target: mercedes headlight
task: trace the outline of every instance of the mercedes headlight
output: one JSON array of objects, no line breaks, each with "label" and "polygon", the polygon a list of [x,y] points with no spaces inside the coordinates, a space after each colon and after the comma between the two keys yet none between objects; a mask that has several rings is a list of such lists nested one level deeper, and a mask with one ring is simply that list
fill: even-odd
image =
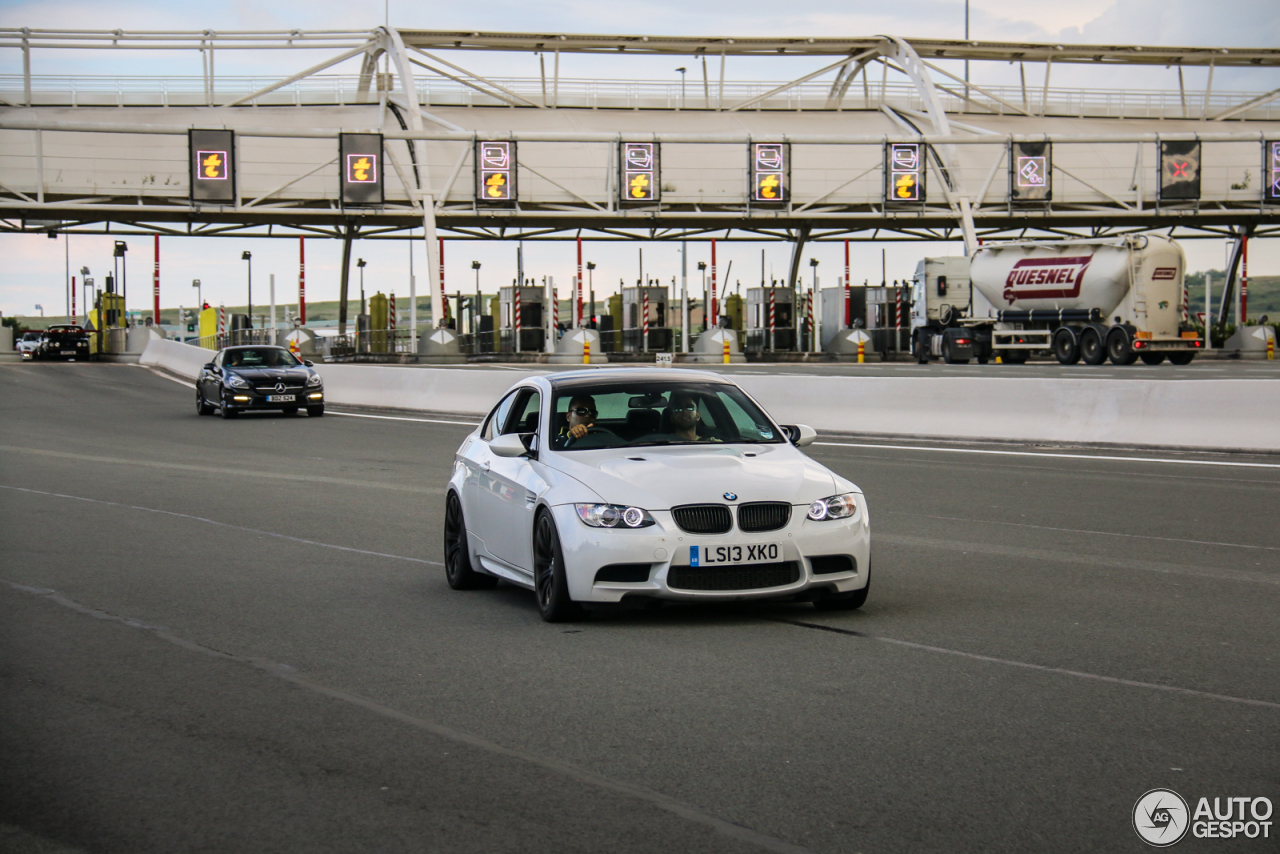
[{"label": "mercedes headlight", "polygon": [[582,522],[590,527],[601,528],[641,528],[654,525],[655,521],[646,510],[636,507],[606,504],[574,504],[575,509]]},{"label": "mercedes headlight", "polygon": [[226,378],[227,384],[234,388],[248,388],[250,384],[241,377],[235,374],[227,374]]},{"label": "mercedes headlight", "polygon": [[847,518],[853,516],[857,511],[856,494],[848,493],[820,499],[811,504],[808,511],[807,518],[816,521]]},{"label": "mercedes headlight", "polygon": [[309,387],[319,387],[322,383],[322,379],[318,374],[312,373],[309,377],[306,384]]}]

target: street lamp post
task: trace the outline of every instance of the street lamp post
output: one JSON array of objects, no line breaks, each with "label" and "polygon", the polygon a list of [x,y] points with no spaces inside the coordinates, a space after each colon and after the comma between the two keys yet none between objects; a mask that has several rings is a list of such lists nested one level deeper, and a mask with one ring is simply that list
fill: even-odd
[{"label": "street lamp post", "polygon": [[362,315],[366,313],[365,296],[363,272],[366,265],[365,259],[360,258],[357,262],[357,267],[359,268],[360,276],[361,311],[360,312]]},{"label": "street lamp post", "polygon": [[708,299],[706,284],[706,275],[707,263],[704,261],[699,261],[697,267],[701,274],[702,280],[702,286],[704,301],[704,315],[702,325],[703,331],[707,330],[707,323],[708,319],[707,312]]},{"label": "street lamp post", "polygon": [[197,289],[197,311],[203,311],[204,305],[202,298],[202,288],[200,279],[193,279],[192,286]]},{"label": "street lamp post", "polygon": [[589,280],[588,287],[590,308],[589,306],[589,316],[592,322],[594,322],[595,314],[594,286],[593,283],[593,272],[596,267],[596,263],[588,261],[586,264]]},{"label": "street lamp post", "polygon": [[687,68],[683,67],[680,67],[674,70],[681,74],[681,92],[680,107],[682,110],[685,106],[685,84]]},{"label": "street lamp post", "polygon": [[812,271],[812,278],[809,296],[809,309],[806,313],[809,317],[810,350],[816,354],[820,349],[820,335],[819,328],[821,320],[821,294],[817,271],[819,263],[818,259],[811,257],[809,264]]},{"label": "street lamp post", "polygon": [[[90,274],[90,269],[85,265],[80,268],[82,292],[84,287],[90,286],[89,278]],[[72,300],[72,309],[74,315],[75,313],[75,305],[76,297],[73,287]],[[89,305],[86,301],[84,308],[86,317],[89,317]]]},{"label": "street lamp post", "polygon": [[[118,240],[114,242],[113,257],[121,260],[116,264],[116,281],[120,282],[121,306],[123,310],[124,326],[128,326],[127,299],[127,258],[126,254],[128,250],[127,242]],[[119,276],[123,266],[123,279]]]},{"label": "street lamp post", "polygon": [[473,260],[471,266],[475,273],[475,301],[472,308],[470,322],[470,330],[473,335],[478,333],[480,306],[481,301],[480,278],[481,261]]},{"label": "street lamp post", "polygon": [[249,328],[253,328],[252,317],[252,285],[251,260],[252,256],[250,251],[246,250],[242,253],[242,260],[247,261],[247,306],[248,324]]}]

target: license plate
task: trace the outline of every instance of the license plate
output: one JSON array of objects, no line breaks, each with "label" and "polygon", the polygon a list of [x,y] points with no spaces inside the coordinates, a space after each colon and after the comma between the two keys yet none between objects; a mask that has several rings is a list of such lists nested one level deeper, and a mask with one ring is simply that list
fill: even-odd
[{"label": "license plate", "polygon": [[295,402],[295,395],[269,395],[266,398],[267,402],[278,403]]},{"label": "license plate", "polygon": [[772,562],[781,560],[782,549],[778,544],[764,543],[766,544],[732,544],[708,546],[689,546],[689,565],[693,567],[701,567]]},{"label": "license plate", "polygon": [[75,350],[68,350],[66,351],[60,351],[60,355],[67,356],[75,356]]}]

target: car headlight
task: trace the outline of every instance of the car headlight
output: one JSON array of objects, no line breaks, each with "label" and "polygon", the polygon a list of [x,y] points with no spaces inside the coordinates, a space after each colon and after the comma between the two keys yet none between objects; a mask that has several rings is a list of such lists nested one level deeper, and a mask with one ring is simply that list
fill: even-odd
[{"label": "car headlight", "polygon": [[816,521],[847,518],[855,514],[857,507],[855,494],[848,493],[820,499],[811,504],[808,511],[807,518]]},{"label": "car headlight", "polygon": [[582,522],[590,527],[603,528],[641,528],[654,525],[655,521],[646,510],[636,507],[606,504],[574,504],[575,509]]},{"label": "car headlight", "polygon": [[318,374],[312,373],[309,377],[306,384],[309,387],[319,387],[322,383],[322,379]]},{"label": "car headlight", "polygon": [[247,381],[235,374],[226,374],[226,380],[227,384],[234,388],[248,388],[249,384]]}]

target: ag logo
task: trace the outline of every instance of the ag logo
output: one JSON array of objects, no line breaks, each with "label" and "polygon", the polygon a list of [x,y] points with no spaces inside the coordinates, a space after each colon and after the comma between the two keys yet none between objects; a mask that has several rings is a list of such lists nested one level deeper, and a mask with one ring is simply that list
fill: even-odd
[{"label": "ag logo", "polygon": [[1180,841],[1188,831],[1190,817],[1186,802],[1181,796],[1171,790],[1159,788],[1147,792],[1139,798],[1133,808],[1132,821],[1135,831],[1143,841],[1154,847],[1169,847]]}]

